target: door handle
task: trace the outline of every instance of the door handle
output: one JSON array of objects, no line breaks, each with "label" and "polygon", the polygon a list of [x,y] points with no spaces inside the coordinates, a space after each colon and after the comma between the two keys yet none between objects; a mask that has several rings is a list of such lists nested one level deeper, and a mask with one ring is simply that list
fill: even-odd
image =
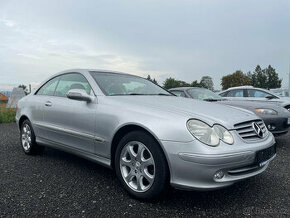
[{"label": "door handle", "polygon": [[49,107],[52,106],[52,103],[49,101],[48,100],[45,104],[45,106]]}]

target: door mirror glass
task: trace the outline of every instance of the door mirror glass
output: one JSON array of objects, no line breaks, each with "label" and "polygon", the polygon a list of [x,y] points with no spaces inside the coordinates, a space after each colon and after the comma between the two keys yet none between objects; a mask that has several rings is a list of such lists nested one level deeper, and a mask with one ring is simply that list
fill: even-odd
[{"label": "door mirror glass", "polygon": [[67,94],[67,98],[74,100],[83,101],[89,102],[88,103],[92,101],[92,96],[88,95],[86,91],[82,89],[73,89],[69,90]]}]

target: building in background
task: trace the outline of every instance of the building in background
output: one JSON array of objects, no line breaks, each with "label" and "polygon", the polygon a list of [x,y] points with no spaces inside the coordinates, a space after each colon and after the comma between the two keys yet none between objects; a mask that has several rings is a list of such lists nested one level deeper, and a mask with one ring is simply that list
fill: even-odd
[{"label": "building in background", "polygon": [[13,88],[11,95],[9,99],[6,107],[9,108],[16,108],[17,106],[18,101],[25,96],[25,93],[23,89],[21,88]]},{"label": "building in background", "polygon": [[7,97],[5,98],[9,98],[11,95],[11,91],[1,90],[0,89],[0,93],[5,96]]},{"label": "building in background", "polygon": [[8,98],[4,95],[1,93],[0,94],[0,102],[4,102],[2,101],[7,102],[8,100]]}]

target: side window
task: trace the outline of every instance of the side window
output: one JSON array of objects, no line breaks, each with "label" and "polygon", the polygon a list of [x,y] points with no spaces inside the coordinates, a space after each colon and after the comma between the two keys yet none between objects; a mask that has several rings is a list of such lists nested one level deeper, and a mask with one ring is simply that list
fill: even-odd
[{"label": "side window", "polygon": [[91,92],[91,88],[89,84],[83,75],[76,73],[72,73],[70,74],[66,74],[61,76],[57,87],[55,92],[55,96],[64,97],[65,97],[68,91],[72,89],[81,89],[85,90],[89,95]]},{"label": "side window", "polygon": [[227,97],[243,97],[243,90],[239,89],[241,90],[232,90],[228,92]]},{"label": "side window", "polygon": [[171,91],[172,93],[179,97],[186,97],[185,93],[182,91]]},{"label": "side window", "polygon": [[247,91],[248,95],[248,97],[256,97],[263,98],[269,95],[271,95],[267,93],[259,90],[249,89]]},{"label": "side window", "polygon": [[56,77],[50,80],[40,88],[36,94],[37,95],[46,95],[53,96],[55,91],[55,89],[59,80],[59,77]]}]

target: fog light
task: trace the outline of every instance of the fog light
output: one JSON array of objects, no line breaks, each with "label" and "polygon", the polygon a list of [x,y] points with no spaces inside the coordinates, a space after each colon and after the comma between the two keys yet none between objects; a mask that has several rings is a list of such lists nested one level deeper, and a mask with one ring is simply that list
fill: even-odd
[{"label": "fog light", "polygon": [[273,130],[277,127],[274,126],[276,125],[270,124],[266,127],[268,127],[268,130],[272,131]]},{"label": "fog light", "polygon": [[214,179],[218,180],[223,178],[224,176],[224,175],[223,171],[219,171],[214,174]]}]

